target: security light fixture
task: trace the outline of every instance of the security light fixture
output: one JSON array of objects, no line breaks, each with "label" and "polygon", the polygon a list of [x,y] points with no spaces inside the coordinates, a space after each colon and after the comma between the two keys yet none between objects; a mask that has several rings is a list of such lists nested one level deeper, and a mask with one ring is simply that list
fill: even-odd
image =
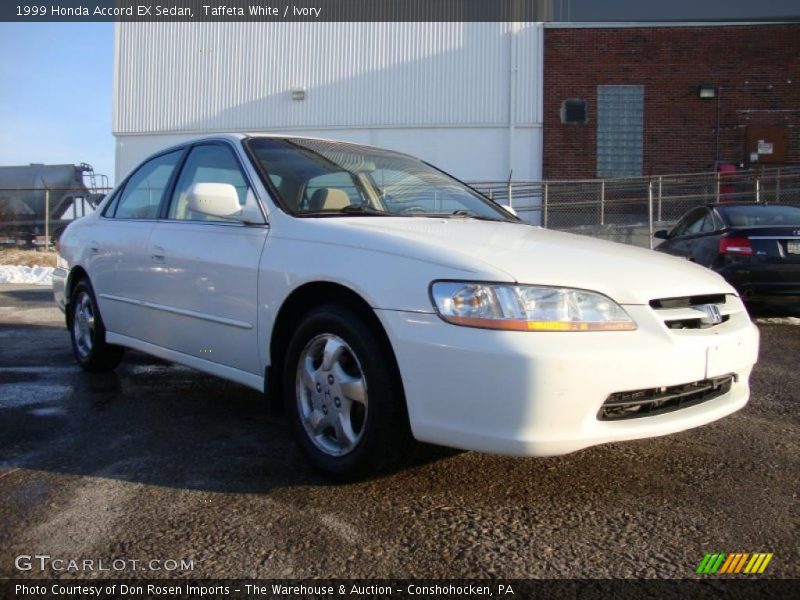
[{"label": "security light fixture", "polygon": [[304,100],[306,96],[306,92],[305,88],[298,87],[291,89],[291,96],[292,100],[296,101],[300,101]]},{"label": "security light fixture", "polygon": [[698,87],[698,97],[702,99],[710,99],[716,97],[716,88],[712,84],[708,83],[701,83]]}]

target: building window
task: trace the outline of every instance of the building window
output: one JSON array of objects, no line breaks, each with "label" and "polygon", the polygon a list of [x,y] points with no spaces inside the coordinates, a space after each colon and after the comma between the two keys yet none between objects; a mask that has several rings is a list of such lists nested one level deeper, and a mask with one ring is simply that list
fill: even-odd
[{"label": "building window", "polygon": [[599,85],[597,89],[597,177],[617,177],[640,176],[643,170],[643,137],[644,85]]},{"label": "building window", "polygon": [[588,114],[587,101],[579,98],[568,98],[561,103],[560,116],[562,124],[582,125],[588,123]]}]

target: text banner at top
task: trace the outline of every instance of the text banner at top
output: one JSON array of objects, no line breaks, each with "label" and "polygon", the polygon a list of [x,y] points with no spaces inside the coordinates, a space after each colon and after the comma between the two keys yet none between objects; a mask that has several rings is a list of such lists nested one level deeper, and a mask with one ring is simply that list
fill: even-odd
[{"label": "text banner at top", "polygon": [[467,22],[490,21],[548,21],[553,19],[553,0],[226,0],[218,3],[211,0],[52,0],[40,2],[21,0],[4,0],[0,5],[0,21],[32,22],[123,21],[139,22],[250,21],[276,22],[281,21],[343,21],[378,22],[401,21],[430,22],[455,21]]}]

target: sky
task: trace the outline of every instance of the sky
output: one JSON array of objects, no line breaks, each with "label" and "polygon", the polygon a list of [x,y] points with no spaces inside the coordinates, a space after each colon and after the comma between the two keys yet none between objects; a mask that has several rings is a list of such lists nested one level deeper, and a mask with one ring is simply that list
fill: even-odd
[{"label": "sky", "polygon": [[642,0],[555,0],[554,8],[557,19],[570,20],[606,21],[687,20],[720,19],[772,19],[798,16],[798,0],[672,0],[657,2]]},{"label": "sky", "polygon": [[[113,62],[113,23],[0,23],[0,165],[23,165],[33,162],[56,164],[86,162],[94,166],[96,172],[107,174],[113,183],[114,172],[114,142],[112,134]],[[641,0],[554,0],[563,13],[557,17],[581,20],[609,20],[651,18],[753,17],[755,12],[765,18],[797,13],[798,0],[761,0],[757,4],[750,0],[673,0],[667,3],[648,3]]]},{"label": "sky", "polygon": [[114,166],[114,140],[112,135],[113,53],[114,28],[112,23],[15,23],[1,22],[0,27],[0,160],[0,165],[24,165],[33,162],[49,164],[90,163],[98,173],[105,173],[113,182]]}]

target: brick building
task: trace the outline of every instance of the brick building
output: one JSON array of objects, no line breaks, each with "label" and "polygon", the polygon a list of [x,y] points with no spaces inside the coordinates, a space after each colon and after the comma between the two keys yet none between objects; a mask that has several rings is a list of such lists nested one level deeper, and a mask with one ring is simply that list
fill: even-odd
[{"label": "brick building", "polygon": [[543,174],[546,179],[586,178],[712,171],[717,163],[731,163],[741,166],[800,164],[800,24],[723,24],[588,25],[546,24],[544,38],[543,148]]}]

